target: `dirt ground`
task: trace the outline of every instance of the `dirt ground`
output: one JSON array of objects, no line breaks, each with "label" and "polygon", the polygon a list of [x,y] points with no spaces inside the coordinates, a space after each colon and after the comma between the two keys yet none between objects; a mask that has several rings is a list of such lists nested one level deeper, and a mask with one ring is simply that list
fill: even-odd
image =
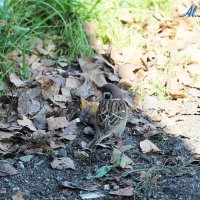
[{"label": "dirt ground", "polygon": [[[144,139],[144,136],[136,131],[133,125],[129,123],[128,124],[123,137],[123,144],[128,144],[132,146],[127,155],[134,161],[133,168],[124,170],[117,168],[111,171],[104,177],[90,181],[86,179],[87,174],[95,171],[102,166],[109,165],[110,158],[112,153],[111,149],[98,147],[96,153],[91,153],[90,157],[83,160],[76,159],[73,154],[76,149],[80,149],[80,143],[82,140],[87,141],[91,140],[83,133],[84,124],[79,124],[79,134],[78,139],[68,142],[65,149],[64,148],[48,153],[41,154],[39,150],[36,150],[34,156],[30,162],[24,163],[19,160],[20,154],[6,160],[13,164],[19,172],[18,175],[1,177],[0,188],[0,199],[11,199],[14,194],[19,190],[23,195],[24,199],[32,200],[59,199],[81,199],[80,193],[88,193],[92,191],[85,191],[81,188],[90,188],[95,185],[96,191],[100,192],[106,196],[94,199],[155,199],[194,200],[200,199],[200,175],[199,160],[191,155],[190,148],[188,145],[188,135],[193,136],[194,140],[190,143],[194,143],[199,136],[198,132],[200,119],[200,116],[184,116],[184,121],[179,122],[177,125],[182,127],[183,132],[185,133],[184,137],[178,137],[170,136],[162,132],[151,137],[151,140],[161,149],[160,153],[151,153],[143,154],[139,146],[139,142]],[[65,155],[75,160],[76,170],[66,169],[68,170],[56,170],[51,168],[50,164],[54,157],[64,157]],[[135,188],[133,197],[124,197],[109,195],[108,191],[123,188],[129,186]],[[69,181],[77,185],[79,189],[65,188],[60,184],[64,181]],[[145,172],[144,178],[140,173]],[[143,115],[138,114],[138,119]]]}]

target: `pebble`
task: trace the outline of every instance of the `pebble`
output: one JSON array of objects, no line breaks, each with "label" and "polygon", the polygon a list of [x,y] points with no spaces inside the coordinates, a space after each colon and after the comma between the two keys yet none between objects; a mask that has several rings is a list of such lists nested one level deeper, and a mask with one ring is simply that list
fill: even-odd
[{"label": "pebble", "polygon": [[16,187],[12,188],[12,191],[14,192],[19,190],[19,187]]},{"label": "pebble", "polygon": [[43,164],[44,162],[44,160],[41,160],[37,163],[35,164],[38,166],[39,166]]},{"label": "pebble", "polygon": [[62,176],[58,176],[57,175],[56,180],[59,181],[63,180],[64,177]]},{"label": "pebble", "polygon": [[66,149],[61,149],[60,152],[63,157],[67,157],[67,153]]},{"label": "pebble", "polygon": [[108,184],[104,185],[104,190],[110,190],[110,186],[111,185]]},{"label": "pebble", "polygon": [[19,161],[19,167],[22,169],[26,168],[24,166],[24,165],[22,161]]},{"label": "pebble", "polygon": [[114,190],[118,190],[119,188],[118,184],[117,186],[116,184],[113,188]]},{"label": "pebble", "polygon": [[6,194],[7,193],[7,189],[5,188],[1,188],[0,194]]}]

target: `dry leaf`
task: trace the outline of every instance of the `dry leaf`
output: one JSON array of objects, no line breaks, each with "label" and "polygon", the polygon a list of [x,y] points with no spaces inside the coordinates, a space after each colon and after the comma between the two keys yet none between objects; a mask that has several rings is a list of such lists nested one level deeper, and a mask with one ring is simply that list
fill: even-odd
[{"label": "dry leaf", "polygon": [[78,184],[73,182],[65,181],[61,183],[63,184],[62,185],[67,188],[74,189],[83,189],[79,186],[78,185]]},{"label": "dry leaf", "polygon": [[136,85],[134,82],[127,79],[121,79],[118,85],[119,86],[122,88],[127,89],[132,88],[130,87],[135,87]]},{"label": "dry leaf", "polygon": [[41,61],[43,65],[44,66],[49,67],[55,65],[55,61],[51,59],[42,59]]},{"label": "dry leaf", "polygon": [[144,111],[153,110],[158,110],[159,108],[163,109],[164,107],[164,106],[161,101],[156,98],[158,97],[152,96],[145,96],[145,97],[142,103],[142,108]]},{"label": "dry leaf", "polygon": [[74,140],[77,136],[78,135],[74,135],[70,134],[68,135],[62,136],[61,139],[65,139],[70,141]]},{"label": "dry leaf", "polygon": [[53,74],[55,75],[49,75],[46,77],[45,78],[52,80],[55,84],[61,87],[65,87],[66,81],[66,80],[62,75],[58,74]]},{"label": "dry leaf", "polygon": [[22,114],[23,115],[31,115],[31,116],[36,114],[41,109],[41,105],[40,100],[41,91],[39,87],[34,87],[36,88],[33,88],[26,90],[19,94],[18,102],[18,106],[17,109],[18,113]]},{"label": "dry leaf", "polygon": [[60,90],[60,86],[62,86],[55,83],[50,79],[46,77],[42,77],[37,81],[41,84],[41,88],[42,94],[45,100],[50,99],[54,99],[54,95],[58,95]]},{"label": "dry leaf", "polygon": [[84,151],[83,151],[78,150],[74,152],[74,157],[78,159],[84,159],[90,156]]},{"label": "dry leaf", "polygon": [[133,81],[136,79],[136,75],[135,75],[134,71],[136,67],[132,66],[133,65],[129,65],[125,64],[127,65],[120,65],[118,69],[119,76],[123,79]]},{"label": "dry leaf", "polygon": [[154,152],[159,152],[160,150],[157,146],[150,141],[151,140],[146,139],[146,140],[140,142],[140,147],[143,153]]},{"label": "dry leaf", "polygon": [[182,109],[183,108],[183,104],[182,106],[179,102],[175,101],[172,101],[168,100],[166,101],[164,101],[165,111],[166,114],[170,117],[177,115]]},{"label": "dry leaf", "polygon": [[0,131],[0,141],[3,139],[8,139],[12,137],[13,135],[14,137],[14,133],[10,132],[2,131]]},{"label": "dry leaf", "polygon": [[129,197],[133,195],[133,188],[129,186],[130,187],[127,187],[117,190],[109,192],[109,194],[113,195],[122,196],[128,196]]},{"label": "dry leaf", "polygon": [[74,140],[75,139],[79,130],[76,124],[77,122],[77,120],[73,120],[73,121],[68,122],[68,124],[66,128],[61,131],[63,132],[56,134],[61,138],[59,139],[63,139]]},{"label": "dry leaf", "polygon": [[71,91],[70,92],[71,88],[69,88],[63,87],[65,88],[61,88],[62,95],[65,96],[66,100],[67,101],[72,102]]},{"label": "dry leaf", "polygon": [[155,51],[148,51],[145,55],[141,57],[141,60],[143,64],[146,68],[147,69],[151,67],[156,64],[157,60],[157,55]]},{"label": "dry leaf", "polygon": [[75,89],[75,95],[76,95],[85,99],[92,96],[100,97],[101,96],[101,92],[97,89],[96,85],[90,80],[86,78],[85,81],[79,88]]},{"label": "dry leaf", "polygon": [[16,61],[19,55],[19,54],[18,50],[13,50],[15,51],[12,51],[7,54],[6,55],[7,58],[12,60],[15,61]]},{"label": "dry leaf", "polygon": [[43,66],[42,67],[42,63],[36,61],[34,62],[33,62],[31,66],[32,70],[33,71],[38,70],[36,71],[41,71],[46,68]]},{"label": "dry leaf", "polygon": [[71,88],[75,88],[74,89],[79,87],[81,84],[81,83],[76,77],[72,76],[68,76],[66,80],[65,88],[68,88],[70,90]]},{"label": "dry leaf", "polygon": [[180,98],[182,99],[183,98],[189,98],[189,96],[187,94],[183,93],[171,93],[170,91],[169,95],[173,98],[171,99],[176,100]]},{"label": "dry leaf", "polygon": [[75,120],[69,122],[68,126],[64,129],[63,128],[62,134],[67,135],[67,134],[71,134],[72,135],[73,134],[74,135],[78,133],[78,128],[76,123],[81,121],[78,121],[78,119],[75,119]]},{"label": "dry leaf", "polygon": [[154,183],[156,183],[162,176],[159,171],[155,176],[153,176],[151,181]]},{"label": "dry leaf", "polygon": [[46,114],[52,112],[52,108],[50,108],[50,106],[45,103],[45,104],[41,110],[34,116],[34,118],[33,122],[35,127],[37,127],[38,130],[44,130],[48,127],[47,126]]},{"label": "dry leaf", "polygon": [[62,185],[67,188],[74,189],[84,190],[88,191],[92,191],[96,190],[96,186],[95,185],[91,186],[88,188],[86,188],[79,183],[75,182],[64,181],[63,183],[62,181]]},{"label": "dry leaf", "polygon": [[159,134],[159,132],[157,131],[148,131],[144,133],[143,136],[143,137],[147,139],[154,136]]},{"label": "dry leaf", "polygon": [[187,71],[188,71],[190,75],[195,76],[196,75],[200,75],[200,65],[199,67],[200,62],[199,64],[195,64],[189,65],[187,67]]},{"label": "dry leaf", "polygon": [[0,161],[0,177],[3,176],[15,175],[18,174],[18,171],[13,167],[9,164],[3,161]]},{"label": "dry leaf", "polygon": [[52,57],[54,56],[52,55],[53,53],[56,49],[56,45],[53,44],[52,41],[48,41],[48,44],[46,45],[46,49],[51,56],[52,54],[51,58]]},{"label": "dry leaf", "polygon": [[100,87],[107,83],[107,81],[106,81],[103,73],[100,68],[101,68],[100,64],[94,62],[93,58],[80,58],[79,61],[80,66],[82,70],[88,79],[92,81],[99,87]]},{"label": "dry leaf", "polygon": [[66,96],[62,95],[54,95],[54,100],[58,102],[65,102],[65,104],[68,99]]},{"label": "dry leaf", "polygon": [[106,196],[105,195],[99,192],[92,192],[88,193],[80,193],[81,199],[96,199],[102,197]]},{"label": "dry leaf", "polygon": [[[171,95],[173,99],[173,94],[175,99],[177,94],[177,99],[180,93],[180,99],[181,97],[183,93],[183,92],[180,91],[183,89],[183,85],[179,82],[178,83],[178,78],[174,78],[176,77],[172,78],[168,78],[168,79],[166,83],[166,90],[169,96],[171,93]],[[184,96],[183,97],[184,99]]]},{"label": "dry leaf", "polygon": [[140,173],[140,177],[141,179],[145,178],[148,174],[146,171],[141,171]]},{"label": "dry leaf", "polygon": [[22,115],[23,120],[22,118],[22,120],[17,120],[18,124],[24,127],[26,127],[30,129],[32,131],[37,131],[37,130],[33,124],[34,123],[30,120],[24,115]]},{"label": "dry leaf", "polygon": [[128,65],[120,65],[118,71],[120,78],[123,79],[133,81],[136,77],[134,73],[133,72],[132,66]]},{"label": "dry leaf", "polygon": [[44,44],[43,46],[43,42],[40,38],[36,38],[36,40],[35,40],[33,45],[32,43],[32,47],[36,49],[35,50],[40,54],[43,55],[47,55],[50,53],[44,49],[43,48]]},{"label": "dry leaf", "polygon": [[[29,57],[28,63],[30,66],[34,63],[36,62],[38,64],[40,60],[40,59],[37,55],[33,54]],[[40,62],[40,64],[41,64],[41,63]]]},{"label": "dry leaf", "polygon": [[19,87],[24,86],[24,82],[22,81],[21,80],[16,74],[12,73],[9,75],[9,79],[11,83],[12,83],[17,87]]},{"label": "dry leaf", "polygon": [[[13,143],[11,142],[0,142],[0,153],[5,154],[6,152],[7,151],[12,147]],[[1,132],[0,134],[1,136]]]},{"label": "dry leaf", "polygon": [[110,163],[113,164],[117,162],[119,158],[120,159],[121,157],[120,167],[123,168],[130,168],[130,164],[133,164],[133,161],[127,156],[123,153],[119,151],[120,150],[114,148],[113,153],[111,157]]},{"label": "dry leaf", "polygon": [[48,142],[51,148],[54,149],[61,148],[65,148],[65,144],[58,140],[54,141],[50,140]]},{"label": "dry leaf", "polygon": [[134,22],[133,16],[129,13],[128,9],[123,9],[125,10],[122,9],[120,13],[119,20],[120,18],[120,22],[121,21],[124,23],[130,24],[130,23]]},{"label": "dry leaf", "polygon": [[67,127],[69,123],[67,119],[65,118],[67,117],[59,117],[55,118],[53,117],[49,117],[51,118],[47,118],[48,128],[48,130],[52,130],[50,131],[56,130],[58,129]]},{"label": "dry leaf", "polygon": [[87,77],[91,80],[99,87],[101,87],[107,83],[107,81],[106,81],[104,76],[102,72],[96,69],[97,70],[92,70],[88,72]]},{"label": "dry leaf", "polygon": [[59,169],[59,170],[68,169],[74,169],[75,171],[75,166],[74,162],[71,158],[67,157],[62,157],[60,158],[55,158],[51,164],[52,168]]},{"label": "dry leaf", "polygon": [[134,47],[125,47],[121,49],[120,50],[120,51],[114,48],[111,49],[111,54],[110,56],[112,60],[113,60],[116,65],[133,64],[138,63],[140,60],[141,54],[138,49],[137,49]]},{"label": "dry leaf", "polygon": [[91,108],[92,109],[92,113],[95,113],[93,115],[97,112],[98,106],[99,105],[95,102],[90,102],[82,98],[81,99],[81,105],[82,111],[83,109],[88,110],[88,108]]},{"label": "dry leaf", "polygon": [[101,55],[95,55],[94,57],[97,61],[96,60],[97,63],[102,65],[103,64],[105,63],[107,65],[111,68],[115,70],[117,68],[109,62]]},{"label": "dry leaf", "polygon": [[182,71],[178,78],[178,81],[184,85],[190,85],[192,81],[191,77],[190,76],[186,71]]}]

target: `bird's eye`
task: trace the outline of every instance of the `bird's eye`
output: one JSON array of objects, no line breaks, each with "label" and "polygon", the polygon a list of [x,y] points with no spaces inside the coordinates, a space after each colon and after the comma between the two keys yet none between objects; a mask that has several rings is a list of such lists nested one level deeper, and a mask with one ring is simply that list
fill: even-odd
[{"label": "bird's eye", "polygon": [[104,92],[103,96],[105,100],[106,99],[112,99],[112,94],[109,92]]}]

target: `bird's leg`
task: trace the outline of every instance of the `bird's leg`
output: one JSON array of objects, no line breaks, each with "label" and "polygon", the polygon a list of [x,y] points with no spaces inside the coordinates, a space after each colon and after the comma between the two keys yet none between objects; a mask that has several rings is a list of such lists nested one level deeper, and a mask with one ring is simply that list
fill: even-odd
[{"label": "bird's leg", "polygon": [[97,133],[95,137],[93,139],[87,146],[88,149],[92,149],[103,140],[101,139],[100,134]]}]

